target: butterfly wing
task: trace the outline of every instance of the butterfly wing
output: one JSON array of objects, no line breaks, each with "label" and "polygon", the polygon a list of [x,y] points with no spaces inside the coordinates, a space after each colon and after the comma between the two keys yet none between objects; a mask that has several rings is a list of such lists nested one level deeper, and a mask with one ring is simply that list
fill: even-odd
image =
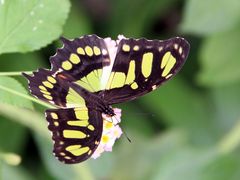
[{"label": "butterfly wing", "polygon": [[63,48],[58,49],[56,54],[50,58],[51,63],[52,67],[51,70],[41,69],[37,71],[33,72],[32,76],[22,73],[28,79],[29,87],[31,94],[40,99],[47,102],[60,107],[77,107],[85,105],[84,99],[77,93],[72,89],[68,87],[66,82],[73,82],[91,92],[102,90],[101,82],[102,70],[104,66],[108,66],[110,62],[109,55],[106,45],[104,40],[100,38],[95,35],[91,35],[85,36],[73,40],[69,40],[62,38],[63,44],[64,44]]},{"label": "butterfly wing", "polygon": [[185,62],[189,52],[189,45],[187,41],[182,38],[174,38],[164,41],[140,39],[139,40],[131,39],[125,39],[121,40],[119,44],[117,53],[109,79],[105,91],[101,92],[100,93],[109,104],[121,103],[127,101],[132,100],[149,92],[155,89],[168,80],[174,76],[181,68]]},{"label": "butterfly wing", "polygon": [[54,147],[53,151],[55,156],[61,161],[68,164],[78,163],[83,161],[89,158],[93,154],[97,147],[100,141],[102,133],[103,124],[102,113],[98,111],[86,107],[82,108],[78,108],[58,109],[50,109],[46,111],[46,118],[49,123],[48,129],[52,132],[52,138],[54,142]]}]

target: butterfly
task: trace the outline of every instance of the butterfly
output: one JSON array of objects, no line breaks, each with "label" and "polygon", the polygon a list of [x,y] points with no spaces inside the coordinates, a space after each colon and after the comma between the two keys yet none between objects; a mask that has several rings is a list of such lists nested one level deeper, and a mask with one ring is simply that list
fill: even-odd
[{"label": "butterfly", "polygon": [[54,142],[54,147],[53,151],[56,157],[61,161],[68,164],[78,163],[90,158],[100,143],[103,127],[103,120],[102,113],[113,117],[115,114],[111,105],[128,101],[133,100],[143,95],[156,89],[175,75],[181,68],[185,62],[189,52],[190,45],[184,38],[177,37],[166,40],[148,40],[144,38],[139,39],[127,38],[121,36],[115,41],[108,38],[103,39],[95,35],[86,35],[79,38],[69,40],[62,37],[63,47],[58,49],[55,55],[50,57],[51,69],[39,69],[31,75],[23,74],[28,80],[29,88],[32,95],[57,107],[56,109],[47,109],[45,115],[49,124],[48,127],[52,134],[52,138]]}]

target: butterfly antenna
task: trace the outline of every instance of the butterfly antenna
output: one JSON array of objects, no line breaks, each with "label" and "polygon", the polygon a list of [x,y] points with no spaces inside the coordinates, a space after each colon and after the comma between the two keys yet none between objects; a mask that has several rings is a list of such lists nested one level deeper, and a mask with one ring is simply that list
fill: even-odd
[{"label": "butterfly antenna", "polygon": [[[132,142],[130,138],[128,136],[126,132],[123,128],[122,126],[121,128],[124,135],[127,139],[129,142],[130,144]],[[118,123],[116,124],[120,124],[120,123],[116,117],[115,116],[111,116],[115,118]]]}]

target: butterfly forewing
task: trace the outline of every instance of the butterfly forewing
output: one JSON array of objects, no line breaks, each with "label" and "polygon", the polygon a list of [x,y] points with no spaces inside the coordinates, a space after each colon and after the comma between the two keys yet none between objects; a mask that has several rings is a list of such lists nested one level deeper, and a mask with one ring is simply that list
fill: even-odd
[{"label": "butterfly forewing", "polygon": [[91,92],[94,92],[102,90],[101,82],[102,72],[103,67],[109,65],[110,61],[107,48],[105,43],[103,39],[98,37],[95,35],[91,35],[89,36],[84,36],[70,41],[66,39],[62,38],[64,44],[63,48],[58,49],[56,54],[52,57],[50,59],[52,66],[51,70],[41,69],[35,72],[33,72],[33,76],[28,75],[24,74],[24,75],[29,81],[29,88],[32,94],[36,97],[40,99],[55,105],[62,107],[80,107],[85,105],[85,100],[81,96],[68,86],[67,82],[73,82]]},{"label": "butterfly forewing", "polygon": [[101,87],[100,80],[102,75],[102,71],[103,67],[109,65],[110,61],[108,51],[104,40],[95,35],[91,35],[87,36],[80,37],[73,40],[69,40],[62,38],[63,44],[64,44],[63,48],[58,49],[56,54],[49,59],[52,65],[52,71],[59,71],[57,75],[71,82],[75,82],[89,91],[94,92],[102,90]]},{"label": "butterfly forewing", "polygon": [[103,93],[106,101],[110,104],[120,103],[134,99],[151,91],[154,90],[177,73],[183,65],[188,55],[189,49],[189,45],[185,39],[179,38],[175,38],[164,41],[152,40],[152,41],[144,39],[134,40],[136,39],[123,39],[119,44],[117,53],[115,61],[107,84],[106,89]]},{"label": "butterfly forewing", "polygon": [[54,149],[53,151],[55,155],[59,160],[69,164],[82,162],[90,157],[96,149],[100,141],[102,132],[103,121],[101,112],[85,107],[81,108],[56,109],[46,110],[46,118],[49,123],[49,130],[52,131],[52,138],[54,142]]}]

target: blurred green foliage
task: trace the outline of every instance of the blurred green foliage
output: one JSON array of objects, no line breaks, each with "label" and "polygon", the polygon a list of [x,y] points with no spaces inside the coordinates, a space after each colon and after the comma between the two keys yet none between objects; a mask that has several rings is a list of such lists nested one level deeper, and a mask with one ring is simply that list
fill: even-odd
[{"label": "blurred green foliage", "polygon": [[[0,175],[1,179],[88,179],[138,179],[175,180],[236,180],[240,179],[240,91],[240,43],[240,0],[225,0],[202,1],[194,0],[183,1],[171,0],[111,0],[85,0],[81,1],[55,0],[0,0]],[[92,33],[105,37],[109,36],[115,39],[118,34],[123,34],[128,37],[145,37],[149,39],[165,39],[175,36],[183,36],[190,42],[191,48],[189,58],[180,73],[172,80],[159,89],[135,101],[118,105],[123,109],[122,126],[131,138],[131,144],[123,136],[115,145],[112,153],[105,153],[95,161],[91,159],[83,163],[75,165],[64,165],[57,161],[52,154],[52,144],[44,114],[45,107],[37,104],[27,97],[28,92],[25,78],[18,76],[12,76],[24,71],[31,71],[41,67],[49,68],[49,56],[54,54],[60,44],[58,38],[62,35],[68,38],[73,38]]]}]

